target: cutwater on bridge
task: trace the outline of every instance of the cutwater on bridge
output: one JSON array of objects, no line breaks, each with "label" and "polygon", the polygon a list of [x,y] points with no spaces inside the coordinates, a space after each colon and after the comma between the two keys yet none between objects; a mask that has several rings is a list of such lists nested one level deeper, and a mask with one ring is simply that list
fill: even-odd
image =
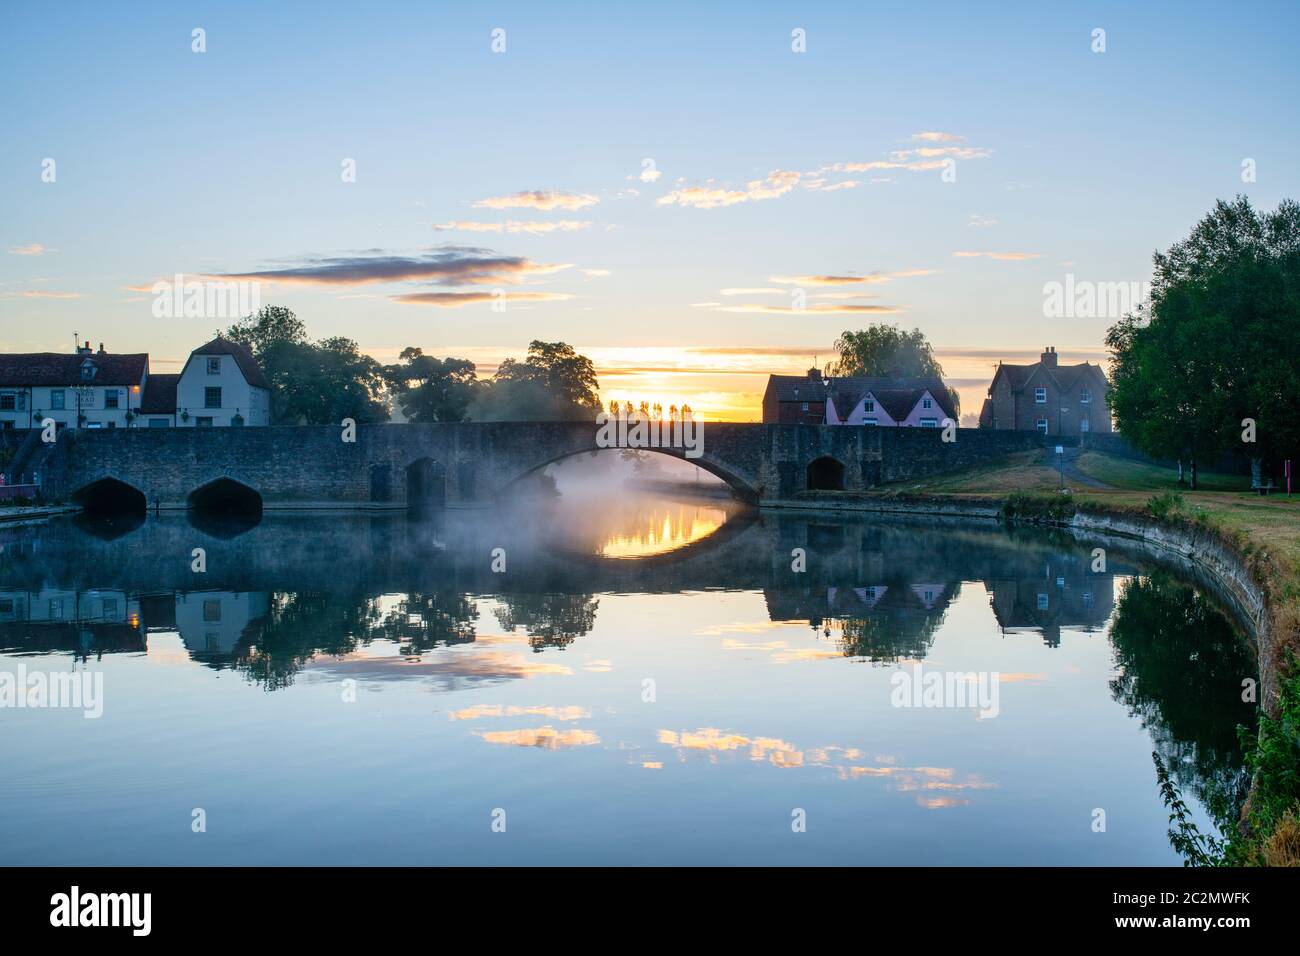
[{"label": "cutwater on bridge", "polygon": [[[43,493],[47,500],[73,502],[91,509],[109,498],[141,510],[169,510],[228,504],[275,510],[489,507],[510,496],[513,483],[562,458],[598,450],[599,426],[586,422],[472,422],[436,424],[389,424],[357,426],[350,442],[341,426],[95,430],[65,431],[42,458]],[[946,442],[942,430],[778,424],[704,423],[702,454],[687,459],[684,448],[644,449],[690,461],[726,482],[740,499],[758,505],[794,504],[816,492],[866,491],[888,482],[922,478],[1009,453],[1043,446],[1039,433],[956,429]]]}]

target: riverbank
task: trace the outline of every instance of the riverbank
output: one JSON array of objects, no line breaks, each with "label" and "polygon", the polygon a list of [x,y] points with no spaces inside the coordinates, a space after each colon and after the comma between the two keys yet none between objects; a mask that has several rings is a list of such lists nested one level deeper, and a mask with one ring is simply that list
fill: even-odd
[{"label": "riverbank", "polygon": [[1250,762],[1255,781],[1236,833],[1223,843],[1195,834],[1201,863],[1300,865],[1300,692],[1300,499],[1281,496],[1261,497],[1243,488],[1240,476],[1205,475],[1196,491],[1178,484],[1175,475],[1153,466],[1086,452],[1070,463],[1077,478],[1064,478],[1043,453],[1028,453],[977,469],[863,495],[819,494],[807,496],[807,506],[896,513],[933,515],[1057,527],[1079,534],[1120,537],[1185,559],[1206,571],[1235,608],[1257,644],[1260,673],[1259,699],[1263,713]]},{"label": "riverbank", "polygon": [[17,527],[25,525],[39,523],[55,516],[78,512],[81,508],[74,505],[47,504],[10,507],[0,507],[0,527]]}]

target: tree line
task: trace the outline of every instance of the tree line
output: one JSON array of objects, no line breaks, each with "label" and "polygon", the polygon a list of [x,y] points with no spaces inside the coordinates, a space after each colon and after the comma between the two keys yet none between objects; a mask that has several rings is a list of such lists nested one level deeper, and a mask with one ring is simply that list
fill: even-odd
[{"label": "tree line", "polygon": [[1151,456],[1189,462],[1192,488],[1196,487],[1196,464],[1237,452],[1249,458],[1255,481],[1276,473],[1279,463],[1300,451],[1300,417],[1295,394],[1300,375],[1300,204],[1286,199],[1272,212],[1256,211],[1246,197],[1219,201],[1185,238],[1153,256],[1154,270],[1149,301],[1111,327],[1105,339],[1113,357],[1109,400],[1118,430]]},{"label": "tree line", "polygon": [[256,314],[239,321],[220,334],[247,347],[272,384],[272,419],[274,424],[328,424],[351,418],[360,424],[389,421],[393,405],[411,422],[441,422],[515,420],[592,420],[601,410],[596,372],[591,361],[564,342],[532,341],[525,360],[506,359],[490,379],[478,379],[476,365],[467,359],[430,357],[417,347],[405,347],[395,363],[385,365],[361,352],[355,340],[339,336],[310,341],[304,323],[287,307],[265,306]]}]

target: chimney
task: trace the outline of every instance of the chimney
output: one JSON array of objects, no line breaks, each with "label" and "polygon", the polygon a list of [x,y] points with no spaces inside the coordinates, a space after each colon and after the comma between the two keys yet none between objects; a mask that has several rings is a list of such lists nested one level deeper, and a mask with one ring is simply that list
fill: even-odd
[{"label": "chimney", "polygon": [[103,341],[99,343],[98,353],[102,355],[106,353],[105,352]]},{"label": "chimney", "polygon": [[813,382],[817,382],[821,380],[822,376],[820,369],[814,367],[808,370],[807,375],[808,379]]},{"label": "chimney", "polygon": [[79,346],[77,349],[77,355],[88,355],[94,353],[90,346],[90,341],[86,340],[83,346]]},{"label": "chimney", "polygon": [[1057,367],[1057,355],[1054,347],[1048,346],[1041,355],[1040,359],[1042,364],[1052,367]]}]

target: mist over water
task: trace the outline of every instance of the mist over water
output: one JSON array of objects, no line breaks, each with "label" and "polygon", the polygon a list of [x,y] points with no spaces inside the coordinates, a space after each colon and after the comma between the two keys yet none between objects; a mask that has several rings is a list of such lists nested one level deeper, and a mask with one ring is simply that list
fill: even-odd
[{"label": "mist over water", "polygon": [[[1090,547],[1062,535],[837,514],[758,512],[738,506],[715,481],[594,460],[555,467],[508,508],[431,515],[267,515],[243,532],[209,531],[181,515],[154,517],[104,537],[71,520],[0,532],[0,667],[103,673],[103,717],[90,721],[69,710],[1,709],[0,843],[10,863],[1173,863],[1151,752],[1171,768],[1202,827],[1214,828],[1206,806],[1239,801],[1246,781],[1234,728],[1253,721],[1252,708],[1216,692],[1256,673],[1249,645],[1205,595],[1167,570],[1112,552],[1105,573],[1093,572]],[[997,715],[984,716],[964,698],[901,697],[900,688],[931,673],[998,682]],[[206,810],[208,832],[190,832],[193,808]],[[191,571],[192,548],[206,549],[207,572]],[[507,833],[491,831],[493,810],[506,810]],[[1106,810],[1107,831],[1092,831],[1093,809]],[[796,808],[807,817],[805,833],[790,828]]]}]

